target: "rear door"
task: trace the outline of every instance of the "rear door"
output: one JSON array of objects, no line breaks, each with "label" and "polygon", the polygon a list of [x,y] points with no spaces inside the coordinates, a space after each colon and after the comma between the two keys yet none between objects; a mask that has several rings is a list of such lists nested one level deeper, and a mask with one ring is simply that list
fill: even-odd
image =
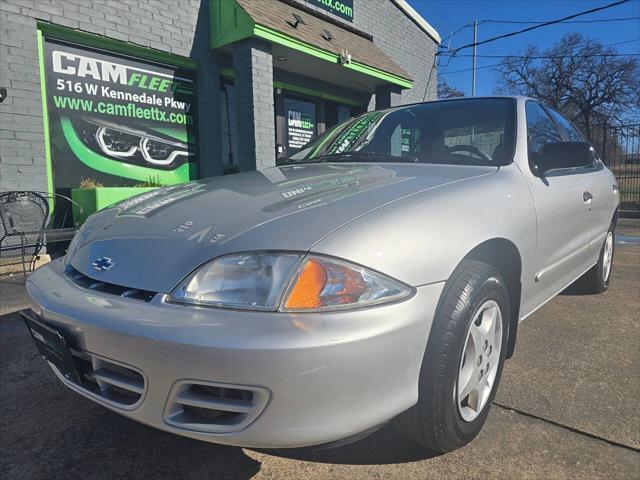
[{"label": "rear door", "polygon": [[[588,268],[591,256],[588,235],[588,220],[589,206],[584,197],[590,183],[585,175],[575,174],[572,169],[565,170],[560,169],[549,173],[542,177],[531,177],[530,186],[536,207],[537,223],[536,261],[534,288],[537,305],[559,292]],[[564,137],[543,107],[536,101],[527,101],[526,108],[529,164],[532,170],[542,149],[546,144],[565,141]]]}]

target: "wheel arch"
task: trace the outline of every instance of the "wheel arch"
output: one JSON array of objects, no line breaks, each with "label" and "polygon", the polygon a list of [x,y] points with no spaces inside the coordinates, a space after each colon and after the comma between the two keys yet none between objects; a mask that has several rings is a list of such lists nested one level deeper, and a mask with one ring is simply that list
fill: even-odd
[{"label": "wheel arch", "polygon": [[483,242],[475,247],[465,255],[464,259],[474,260],[487,263],[497,268],[505,279],[507,289],[509,294],[510,312],[506,358],[511,358],[514,352],[520,313],[521,294],[522,259],[518,248],[514,243],[507,239],[503,238],[493,238]]}]

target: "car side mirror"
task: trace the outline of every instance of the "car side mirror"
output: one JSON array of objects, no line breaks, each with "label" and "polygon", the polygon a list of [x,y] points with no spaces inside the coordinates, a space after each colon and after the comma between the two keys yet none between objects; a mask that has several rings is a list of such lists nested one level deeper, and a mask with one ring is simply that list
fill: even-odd
[{"label": "car side mirror", "polygon": [[588,142],[556,142],[547,144],[541,149],[536,166],[537,172],[540,176],[547,172],[558,169],[577,168],[592,165],[596,157],[593,147]]}]

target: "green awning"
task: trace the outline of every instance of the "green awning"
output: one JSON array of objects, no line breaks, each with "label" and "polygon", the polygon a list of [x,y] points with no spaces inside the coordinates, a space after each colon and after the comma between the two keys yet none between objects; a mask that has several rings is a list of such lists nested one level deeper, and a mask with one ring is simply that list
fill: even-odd
[{"label": "green awning", "polygon": [[[212,0],[211,16],[212,26],[212,48],[219,48],[249,37],[256,36],[271,42],[337,65],[342,63],[342,67],[405,88],[411,88],[413,83],[412,78],[375,45],[371,39],[284,2],[277,0]],[[304,21],[294,27],[294,13]],[[350,62],[341,62],[341,57],[345,54],[350,55]],[[330,33],[328,41],[326,32]]]}]

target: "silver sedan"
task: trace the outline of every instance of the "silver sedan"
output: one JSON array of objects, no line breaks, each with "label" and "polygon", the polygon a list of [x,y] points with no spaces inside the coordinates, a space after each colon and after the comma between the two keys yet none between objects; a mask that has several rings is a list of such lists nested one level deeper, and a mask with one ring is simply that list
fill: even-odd
[{"label": "silver sedan", "polygon": [[609,284],[619,197],[615,179],[579,131],[561,115],[531,99],[496,97],[429,102],[366,113],[336,126],[275,167],[162,188],[127,200],[91,216],[71,243],[66,257],[34,271],[26,285],[34,307],[23,314],[39,349],[63,383],[76,392],[127,417],[164,430],[202,440],[239,446],[281,448],[323,444],[364,435],[392,420],[411,437],[433,450],[450,451],[474,439],[486,420],[506,358],[513,354],[518,323],[572,283],[591,293],[604,292]]}]

